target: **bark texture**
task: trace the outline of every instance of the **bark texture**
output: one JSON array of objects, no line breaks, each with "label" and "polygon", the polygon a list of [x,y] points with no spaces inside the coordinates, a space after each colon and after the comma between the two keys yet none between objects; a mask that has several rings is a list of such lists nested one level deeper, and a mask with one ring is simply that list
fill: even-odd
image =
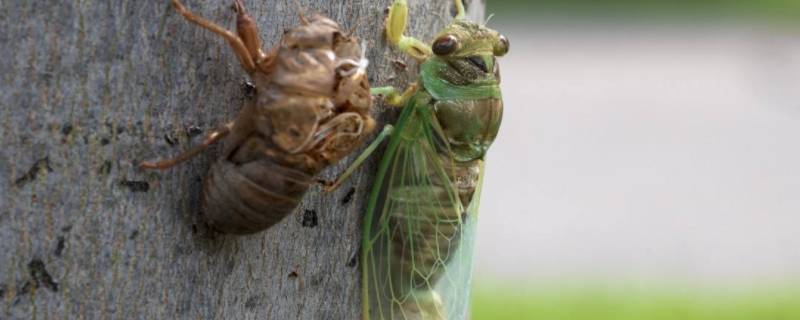
[{"label": "bark texture", "polygon": [[[356,319],[360,313],[358,256],[361,219],[377,156],[334,193],[322,194],[319,188],[312,189],[296,212],[270,230],[248,236],[215,235],[204,227],[199,214],[202,179],[218,154],[218,147],[167,172],[141,172],[135,168],[139,161],[174,155],[199,141],[204,132],[234,118],[248,93],[247,78],[227,44],[220,38],[185,21],[166,1],[34,1],[0,1],[0,210],[0,319],[100,318],[193,319]],[[403,86],[414,77],[413,63],[387,47],[382,35],[384,12],[391,0],[262,0],[245,2],[268,48],[277,41],[284,30],[298,23],[297,2],[307,13],[320,12],[367,41],[371,84]],[[410,0],[410,34],[427,40],[451,19],[452,0]],[[186,6],[196,13],[231,29],[235,28],[231,0],[185,1]],[[373,115],[383,124],[397,114],[378,105]],[[325,172],[324,177],[333,178],[354,158],[355,154]],[[483,14],[478,0],[469,6],[475,17]],[[405,71],[394,59],[405,61],[411,66]]]}]

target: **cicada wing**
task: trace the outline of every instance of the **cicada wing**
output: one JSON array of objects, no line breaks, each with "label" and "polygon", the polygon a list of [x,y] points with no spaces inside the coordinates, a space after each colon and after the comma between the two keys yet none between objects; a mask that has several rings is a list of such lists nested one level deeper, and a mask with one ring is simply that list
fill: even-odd
[{"label": "cicada wing", "polygon": [[445,310],[448,310],[448,320],[459,320],[468,319],[472,284],[472,279],[474,268],[474,247],[476,234],[479,204],[483,180],[484,166],[482,161],[480,167],[480,175],[475,193],[466,210],[466,215],[463,226],[461,230],[460,243],[456,251],[453,255],[448,265],[442,278],[437,284],[436,291],[440,292]]},{"label": "cicada wing", "polygon": [[362,262],[365,319],[422,319],[426,320],[465,319],[471,270],[472,232],[475,218],[462,205],[447,162],[454,161],[435,149],[435,136],[437,132],[429,114],[425,114],[426,109],[411,102],[401,116],[381,164],[366,215]]}]

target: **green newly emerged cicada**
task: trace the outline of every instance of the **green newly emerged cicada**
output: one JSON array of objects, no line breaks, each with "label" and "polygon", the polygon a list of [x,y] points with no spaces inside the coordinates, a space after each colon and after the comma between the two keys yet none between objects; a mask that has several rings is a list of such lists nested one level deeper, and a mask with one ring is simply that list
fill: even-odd
[{"label": "green newly emerged cicada", "polygon": [[453,22],[439,33],[432,45],[404,35],[408,12],[406,0],[396,0],[390,8],[386,24],[386,35],[389,42],[420,62],[420,79],[402,92],[390,87],[372,88],[372,94],[384,96],[387,104],[404,107],[396,124],[385,129],[342,177],[347,176],[374,151],[383,139],[390,137],[389,144],[381,160],[365,216],[361,255],[363,308],[363,319],[467,319],[472,268],[473,244],[485,154],[496,136],[501,122],[503,106],[499,85],[500,79],[496,58],[507,53],[510,44],[504,36],[480,24],[466,21],[462,0],[455,0],[458,13]]}]

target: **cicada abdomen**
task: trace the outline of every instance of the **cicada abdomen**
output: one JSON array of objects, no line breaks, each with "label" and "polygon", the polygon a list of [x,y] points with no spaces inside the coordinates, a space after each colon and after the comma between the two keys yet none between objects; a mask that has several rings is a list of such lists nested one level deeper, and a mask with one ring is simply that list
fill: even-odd
[{"label": "cicada abdomen", "polygon": [[279,44],[268,53],[262,51],[255,25],[246,13],[240,0],[234,2],[238,13],[237,34],[229,32],[188,12],[177,0],[172,3],[189,20],[225,37],[234,49],[244,69],[249,72],[256,89],[255,99],[248,103],[233,122],[212,133],[202,145],[174,159],[153,163],[143,163],[144,168],[168,168],[189,158],[216,141],[225,136],[223,154],[212,167],[205,180],[202,201],[203,214],[210,227],[224,233],[245,234],[263,230],[282,220],[296,208],[318,172],[350,153],[374,127],[374,121],[370,116],[371,100],[366,72],[367,62],[364,49],[355,37],[348,35],[333,20],[317,15],[308,19],[301,17],[303,24],[285,32]]}]

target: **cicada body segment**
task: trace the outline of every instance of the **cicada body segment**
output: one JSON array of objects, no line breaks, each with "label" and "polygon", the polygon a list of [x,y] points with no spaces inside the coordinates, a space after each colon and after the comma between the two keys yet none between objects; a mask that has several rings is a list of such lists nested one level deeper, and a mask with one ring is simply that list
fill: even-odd
[{"label": "cicada body segment", "polygon": [[277,45],[266,53],[261,50],[256,26],[246,13],[241,0],[233,1],[238,14],[237,35],[190,13],[178,0],[173,0],[173,4],[189,20],[226,38],[255,85],[255,98],[241,110],[234,122],[213,133],[202,146],[174,159],[155,163],[143,163],[141,167],[164,169],[187,159],[209,145],[224,137],[223,154],[212,167],[205,180],[202,201],[203,215],[211,228],[224,233],[243,234],[256,232],[269,228],[294,211],[320,171],[351,153],[374,128],[376,122],[370,117],[371,101],[366,71],[365,49],[357,38],[346,33],[333,20],[317,15],[303,19],[303,24],[286,31]]}]

